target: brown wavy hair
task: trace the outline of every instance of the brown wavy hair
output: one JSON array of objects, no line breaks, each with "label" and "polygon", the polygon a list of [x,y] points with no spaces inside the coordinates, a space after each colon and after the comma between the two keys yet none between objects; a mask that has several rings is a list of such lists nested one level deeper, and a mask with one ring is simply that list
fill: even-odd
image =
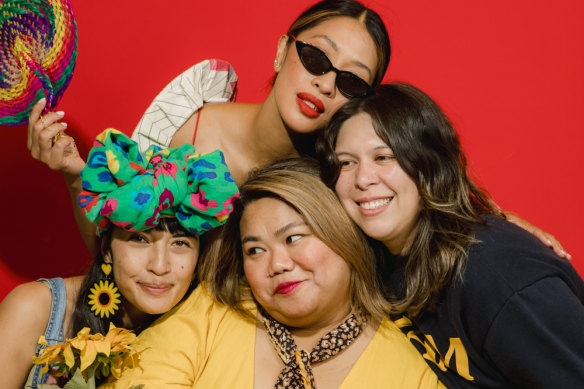
[{"label": "brown wavy hair", "polygon": [[394,83],[378,87],[374,95],[360,99],[353,99],[343,106],[334,116],[316,146],[322,168],[322,180],[331,187],[335,185],[340,173],[339,162],[334,151],[339,132],[344,122],[355,114],[364,113],[370,116],[376,133],[391,149],[401,167],[415,183],[419,192],[421,208],[415,237],[407,255],[402,291],[393,290],[388,297],[395,313],[406,312],[415,317],[422,309],[432,310],[443,288],[452,281],[461,280],[462,271],[470,246],[476,241],[473,235],[473,224],[483,223],[482,214],[491,213],[503,218],[503,214],[494,207],[487,194],[472,182],[467,172],[467,163],[457,134],[448,118],[434,101],[422,91],[408,84]]},{"label": "brown wavy hair", "polygon": [[247,206],[257,200],[264,198],[273,198],[284,202],[296,211],[304,220],[316,237],[347,262],[351,270],[350,293],[351,305],[354,310],[368,314],[377,319],[381,319],[389,310],[376,281],[375,268],[375,258],[370,250],[363,234],[347,215],[333,191],[320,180],[318,166],[316,162],[305,159],[291,159],[276,163],[252,172],[249,178],[240,188],[240,196],[234,204],[234,210],[223,227],[220,236],[210,244],[202,264],[201,274],[211,295],[220,302],[233,308],[250,318],[250,312],[245,308],[247,302],[253,299],[243,269],[243,257],[239,227],[241,218]]}]

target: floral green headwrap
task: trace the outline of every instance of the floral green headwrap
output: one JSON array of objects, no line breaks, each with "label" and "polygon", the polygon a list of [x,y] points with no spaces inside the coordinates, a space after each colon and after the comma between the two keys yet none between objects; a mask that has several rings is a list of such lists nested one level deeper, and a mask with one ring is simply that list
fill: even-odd
[{"label": "floral green headwrap", "polygon": [[232,211],[232,203],[239,194],[237,187],[225,163],[223,153],[219,150],[206,154],[195,154],[195,148],[191,145],[185,145],[175,149],[163,149],[153,145],[140,155],[138,144],[119,131],[108,128],[97,137],[89,154],[87,164],[81,174],[83,190],[78,198],[79,205],[83,208],[88,219],[98,224],[100,232],[105,231],[111,223],[129,230],[145,230],[155,227],[163,216],[175,216],[183,227],[194,234],[200,234],[222,224]]}]

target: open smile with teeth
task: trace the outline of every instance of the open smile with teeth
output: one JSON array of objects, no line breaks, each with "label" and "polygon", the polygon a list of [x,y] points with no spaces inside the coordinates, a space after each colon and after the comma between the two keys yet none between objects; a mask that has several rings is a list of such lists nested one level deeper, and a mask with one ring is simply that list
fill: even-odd
[{"label": "open smile with teeth", "polygon": [[357,202],[358,205],[364,209],[368,210],[375,209],[379,208],[389,203],[392,199],[392,197],[388,197],[390,198],[381,199],[368,202],[363,202],[361,203]]},{"label": "open smile with teeth", "polygon": [[315,111],[319,113],[321,113],[324,111],[319,110],[314,103],[311,102],[307,100],[303,99],[301,99],[303,102]]}]

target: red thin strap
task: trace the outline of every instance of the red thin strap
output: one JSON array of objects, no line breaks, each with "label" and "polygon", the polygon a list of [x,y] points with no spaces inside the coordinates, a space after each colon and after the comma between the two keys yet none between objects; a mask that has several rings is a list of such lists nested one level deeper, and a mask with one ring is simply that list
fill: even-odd
[{"label": "red thin strap", "polygon": [[195,129],[193,137],[192,144],[194,145],[196,137],[198,127],[200,116],[201,110],[202,112],[203,107],[201,107],[197,112],[197,117]]}]

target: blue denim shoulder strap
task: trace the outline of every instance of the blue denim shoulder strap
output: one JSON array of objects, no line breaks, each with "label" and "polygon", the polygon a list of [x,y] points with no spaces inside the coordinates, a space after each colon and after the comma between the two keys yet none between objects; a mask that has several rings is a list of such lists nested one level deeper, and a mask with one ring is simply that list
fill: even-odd
[{"label": "blue denim shoulder strap", "polygon": [[[53,278],[51,279],[39,279],[38,282],[42,282],[50,288],[52,299],[52,304],[50,318],[44,335],[49,345],[53,345],[63,342],[63,321],[67,302],[66,289],[64,281],[62,278]],[[33,376],[30,388],[35,388],[39,385],[46,382],[49,376],[48,372],[41,375],[40,372],[43,366],[39,365],[33,367]],[[35,354],[38,356],[41,350],[47,346],[38,345]]]}]

